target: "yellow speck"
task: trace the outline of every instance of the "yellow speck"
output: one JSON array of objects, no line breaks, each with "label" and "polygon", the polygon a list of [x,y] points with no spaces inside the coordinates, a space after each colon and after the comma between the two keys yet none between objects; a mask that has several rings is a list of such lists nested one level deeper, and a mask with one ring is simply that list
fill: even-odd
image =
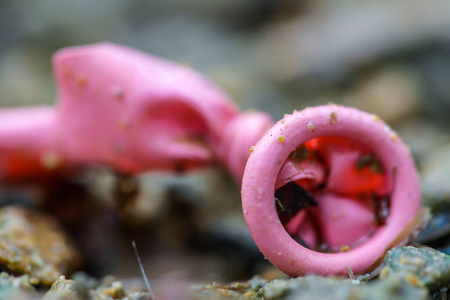
[{"label": "yellow speck", "polygon": [[290,115],[288,114],[284,114],[284,118],[288,117]]},{"label": "yellow speck", "polygon": [[377,122],[381,121],[381,120],[376,114],[372,114],[372,116],[373,120]]},{"label": "yellow speck", "polygon": [[278,139],[279,142],[282,143],[285,141],[285,137],[283,136],[279,136]]},{"label": "yellow speck", "polygon": [[294,108],[293,113],[297,113],[297,110],[295,109]]},{"label": "yellow speck", "polygon": [[57,153],[53,152],[46,152],[48,153],[44,153],[41,157],[40,162],[42,166],[43,167],[48,170],[52,170],[58,168],[61,164],[61,159],[59,155]]},{"label": "yellow speck", "polygon": [[251,154],[254,150],[255,148],[255,146],[251,146],[249,151],[250,151]]},{"label": "yellow speck", "polygon": [[410,257],[409,260],[409,264],[412,265],[419,267],[423,267],[423,266],[426,262],[424,258],[422,257]]},{"label": "yellow speck", "polygon": [[402,264],[408,264],[408,259],[404,257],[400,257],[399,259],[399,263]]},{"label": "yellow speck", "polygon": [[423,285],[419,278],[414,275],[410,273],[409,273],[405,275],[405,278],[406,282],[413,286],[422,287]]},{"label": "yellow speck", "polygon": [[386,267],[382,268],[382,269],[379,276],[380,276],[380,279],[384,279],[387,278],[390,272],[388,268]]},{"label": "yellow speck", "polygon": [[350,246],[346,245],[344,245],[340,247],[339,251],[342,252],[348,252],[350,250]]},{"label": "yellow speck", "polygon": [[331,112],[329,116],[330,120],[330,121],[331,124],[335,124],[336,122],[337,117],[337,113],[335,112]]},{"label": "yellow speck", "polygon": [[277,253],[279,257],[280,256],[283,254],[280,252]]},{"label": "yellow speck", "polygon": [[253,299],[253,298],[256,294],[256,292],[252,291],[248,291],[250,292],[244,292],[246,293],[242,295],[243,298],[241,299]]},{"label": "yellow speck", "polygon": [[312,131],[315,129],[314,123],[311,121],[309,121],[308,125],[307,123],[307,128]]},{"label": "yellow speck", "polygon": [[75,79],[78,85],[83,87],[87,85],[87,80],[85,76],[81,74],[79,74],[75,76]]},{"label": "yellow speck", "polygon": [[283,124],[286,122],[283,120],[281,120],[280,123]]},{"label": "yellow speck", "polygon": [[394,141],[398,139],[398,136],[396,132],[392,132],[390,135],[391,140],[393,140]]}]

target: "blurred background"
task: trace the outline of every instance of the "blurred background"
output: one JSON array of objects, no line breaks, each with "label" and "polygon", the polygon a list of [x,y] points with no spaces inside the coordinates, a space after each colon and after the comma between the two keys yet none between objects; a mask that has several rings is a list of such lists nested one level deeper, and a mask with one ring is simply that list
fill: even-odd
[{"label": "blurred background", "polygon": [[[108,41],[130,46],[163,58],[190,65],[208,76],[224,89],[244,109],[255,109],[269,112],[276,120],[293,110],[329,102],[353,106],[377,115],[389,123],[410,146],[422,176],[424,201],[437,211],[435,219],[437,224],[432,236],[424,238],[429,244],[449,252],[450,186],[447,181],[450,167],[450,2],[446,0],[395,0],[390,1],[322,0],[247,0],[177,0],[155,1],[89,0],[67,1],[56,0],[26,1],[2,0],[0,4],[0,107],[55,103],[55,89],[52,75],[51,56],[55,51],[63,47]],[[173,176],[165,174],[144,174],[135,178],[118,179],[108,172],[97,170],[83,178],[45,191],[45,209],[58,216],[86,258],[86,270],[92,275],[140,276],[130,244],[131,238],[136,240],[149,277],[155,280],[198,282],[227,281],[248,278],[255,274],[276,273],[258,252],[247,231],[240,210],[239,190],[221,170],[210,169],[183,176]],[[109,191],[120,180],[136,182],[140,185],[139,199],[126,211],[118,210]],[[68,218],[67,207],[77,212]]]}]

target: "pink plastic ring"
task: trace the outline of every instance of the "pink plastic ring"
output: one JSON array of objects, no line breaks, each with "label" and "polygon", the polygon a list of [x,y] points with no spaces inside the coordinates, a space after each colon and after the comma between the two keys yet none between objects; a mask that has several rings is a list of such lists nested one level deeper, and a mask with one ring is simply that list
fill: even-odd
[{"label": "pink plastic ring", "polygon": [[[372,272],[379,266],[386,252],[392,247],[409,242],[412,234],[423,224],[425,210],[421,209],[421,194],[418,175],[408,148],[391,128],[374,115],[362,112],[356,109],[333,105],[327,105],[305,109],[287,116],[270,129],[255,147],[247,163],[243,178],[242,191],[243,212],[251,234],[255,242],[266,258],[282,271],[293,277],[309,274],[314,274],[323,276],[347,274],[347,266],[356,274],[364,274]],[[324,253],[311,250],[301,245],[292,238],[280,222],[274,202],[274,193],[276,181],[282,165],[291,152],[299,146],[311,139],[326,136],[337,136],[357,141],[365,145],[377,156],[386,172],[387,179],[396,181],[391,187],[390,200],[390,211],[385,224],[378,227],[373,235],[360,245],[353,248],[346,252]]]}]

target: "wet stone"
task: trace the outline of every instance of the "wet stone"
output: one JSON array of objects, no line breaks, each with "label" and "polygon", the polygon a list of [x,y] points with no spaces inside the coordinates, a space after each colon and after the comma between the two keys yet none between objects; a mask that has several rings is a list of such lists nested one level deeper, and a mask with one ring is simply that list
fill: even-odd
[{"label": "wet stone", "polygon": [[248,282],[225,285],[209,285],[201,287],[197,287],[196,292],[191,299],[227,299],[282,300],[322,299],[353,300],[373,299],[416,300],[423,300],[428,299],[428,290],[422,287],[415,287],[406,283],[399,277],[391,278],[391,280],[381,281],[367,284],[358,280],[353,280],[338,278],[325,278],[317,276],[307,276],[298,278],[286,279],[278,279],[268,282],[267,281],[256,277]]},{"label": "wet stone", "polygon": [[76,300],[80,299],[77,292],[75,284],[75,281],[71,280],[66,280],[64,276],[60,276],[57,281],[53,284],[50,290],[43,298],[43,300],[54,300],[63,299],[72,300]]},{"label": "wet stone", "polygon": [[89,278],[77,275],[78,280],[67,280],[64,276],[60,276],[56,282],[52,286],[49,292],[44,296],[43,300],[102,300],[111,299],[134,300],[153,300],[152,296],[149,293],[140,291],[128,291],[124,282],[120,280],[117,280],[110,276],[103,278],[100,283],[94,280],[94,281]]},{"label": "wet stone", "polygon": [[268,282],[264,279],[256,276],[246,282],[237,282],[226,285],[213,284],[211,285],[198,285],[191,287],[191,299],[255,299],[257,291]]},{"label": "wet stone", "polygon": [[387,254],[385,258],[385,265],[381,271],[380,276],[381,279],[388,279],[392,276],[401,277],[404,281],[413,286],[425,286],[431,290],[438,290],[450,284],[450,256],[431,248],[427,247],[418,248],[410,246],[405,247],[399,247],[391,249]]},{"label": "wet stone", "polygon": [[0,268],[14,274],[29,274],[31,284],[37,284],[50,285],[57,280],[61,274],[69,274],[75,270],[81,264],[81,257],[71,244],[70,240],[63,232],[55,220],[44,214],[16,206],[11,206],[0,209]]},{"label": "wet stone", "polygon": [[147,292],[137,291],[130,289],[125,281],[115,279],[114,277],[108,276],[101,280],[100,284],[94,289],[89,289],[87,299],[93,300],[108,299],[136,300],[154,300],[151,294]]},{"label": "wet stone", "polygon": [[423,287],[418,287],[410,285],[404,282],[400,277],[393,276],[388,280],[382,280],[371,283],[358,289],[357,296],[356,298],[352,298],[350,299],[373,300],[385,299],[396,300],[424,300],[429,299],[429,293],[427,289]]},{"label": "wet stone", "polygon": [[286,280],[285,279],[275,280],[264,286],[257,294],[257,299],[325,299],[330,297],[330,295],[334,295],[334,299],[349,299],[354,286],[350,280],[341,280],[324,278],[316,276],[309,276]]},{"label": "wet stone", "polygon": [[355,300],[362,299],[427,299],[428,293],[426,289],[409,286],[400,280],[395,280],[383,283],[379,282],[367,284],[357,280],[353,280],[334,278],[326,278],[315,276],[308,276],[292,279],[275,280],[269,283],[259,290],[255,299],[282,299],[286,300],[319,299],[330,299],[345,300],[350,299]]},{"label": "wet stone", "polygon": [[38,299],[38,294],[33,286],[30,284],[28,275],[24,275],[17,277],[8,274],[3,271],[0,275],[0,300],[15,299]]}]

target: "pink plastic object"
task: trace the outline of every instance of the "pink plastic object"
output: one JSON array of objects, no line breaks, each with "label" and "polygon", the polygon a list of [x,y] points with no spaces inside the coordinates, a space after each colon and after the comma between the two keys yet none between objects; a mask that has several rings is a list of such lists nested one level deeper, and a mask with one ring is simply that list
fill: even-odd
[{"label": "pink plastic object", "polygon": [[[58,93],[56,107],[35,107],[0,110],[0,167],[2,178],[20,178],[28,176],[43,176],[57,170],[71,170],[75,167],[95,164],[110,166],[122,172],[133,173],[156,169],[169,170],[184,170],[218,161],[233,171],[236,178],[240,183],[250,146],[256,143],[263,134],[274,122],[266,113],[241,113],[224,92],[211,82],[188,67],[172,63],[129,48],[108,43],[62,49],[55,54],[53,61]],[[235,127],[251,129],[237,131]]]},{"label": "pink plastic object", "polygon": [[[264,256],[280,269],[292,277],[308,274],[325,275],[346,275],[348,266],[355,274],[368,274],[376,272],[386,253],[392,247],[410,242],[429,217],[427,209],[421,207],[421,194],[417,172],[408,148],[391,128],[374,115],[367,114],[356,109],[333,105],[328,105],[304,109],[287,116],[268,131],[255,147],[247,163],[242,184],[242,201],[244,215],[252,236]],[[318,206],[301,210],[285,227],[281,223],[274,200],[275,190],[289,181],[305,183],[306,189],[312,188]],[[384,171],[383,178],[373,177],[369,185],[357,178],[352,178],[349,170],[355,162],[355,155],[366,150],[377,157]],[[383,224],[375,224],[370,202],[358,202],[360,191],[371,190],[375,192],[388,194],[390,201],[389,214]],[[303,165],[296,165],[287,158],[301,145],[308,143],[330,143],[319,146],[322,152],[322,161],[310,163],[304,160]],[[306,244],[315,245],[320,230],[320,238],[333,248],[341,246],[341,251],[326,253],[312,250],[295,241],[288,232],[294,228]],[[325,183],[323,189],[314,188],[321,183]]]}]

